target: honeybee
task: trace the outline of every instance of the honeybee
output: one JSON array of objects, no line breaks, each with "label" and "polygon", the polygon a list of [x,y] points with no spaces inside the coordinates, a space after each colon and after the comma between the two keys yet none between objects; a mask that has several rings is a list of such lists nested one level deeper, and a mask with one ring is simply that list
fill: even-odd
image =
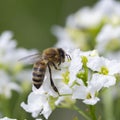
[{"label": "honeybee", "polygon": [[51,72],[52,65],[56,70],[60,70],[60,68],[58,68],[61,63],[65,62],[65,57],[66,55],[68,59],[71,59],[71,57],[67,54],[65,52],[62,48],[49,48],[45,49],[42,53],[43,54],[39,53],[33,55],[27,56],[19,60],[22,61],[20,60],[24,60],[28,61],[27,60],[31,63],[34,64],[33,67],[33,74],[32,72],[33,78],[32,76],[33,85],[38,89],[40,88],[43,82],[45,76],[46,70],[47,66],[48,67],[50,78],[50,82],[53,89],[53,90],[59,94],[59,92],[53,81],[52,76],[52,70]]}]

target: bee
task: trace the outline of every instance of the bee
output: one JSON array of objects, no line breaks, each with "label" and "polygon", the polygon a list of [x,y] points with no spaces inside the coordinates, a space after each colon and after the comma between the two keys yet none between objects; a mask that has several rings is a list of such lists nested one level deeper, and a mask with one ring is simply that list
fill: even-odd
[{"label": "bee", "polygon": [[45,75],[46,71],[47,67],[48,68],[50,77],[48,78],[50,78],[50,82],[53,89],[53,90],[59,94],[59,92],[53,81],[52,76],[52,69],[50,68],[56,68],[54,69],[59,70],[61,69],[57,67],[59,67],[61,63],[65,62],[65,57],[67,56],[68,59],[71,59],[71,57],[67,54],[65,52],[62,48],[49,48],[45,49],[42,53],[43,54],[39,53],[33,55],[27,56],[23,58],[19,59],[22,60],[26,60],[27,62],[27,59],[30,63],[34,64],[33,67],[33,74],[32,72],[33,77],[32,78],[33,84],[35,87],[35,88],[39,89],[41,86],[44,80]]}]

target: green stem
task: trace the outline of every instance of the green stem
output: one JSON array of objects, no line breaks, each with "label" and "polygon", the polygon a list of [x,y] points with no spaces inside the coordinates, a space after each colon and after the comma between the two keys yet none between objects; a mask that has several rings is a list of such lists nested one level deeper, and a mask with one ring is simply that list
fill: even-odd
[{"label": "green stem", "polygon": [[89,106],[91,118],[93,120],[97,120],[95,113],[95,106],[91,105]]},{"label": "green stem", "polygon": [[88,69],[86,65],[84,66],[85,74],[85,83],[87,87],[88,75]]},{"label": "green stem", "polygon": [[91,120],[89,116],[84,113],[81,109],[74,105],[73,108],[75,110],[82,116],[87,120]]},{"label": "green stem", "polygon": [[11,117],[11,113],[10,109],[9,111],[10,107],[9,99],[4,96],[1,95],[0,98],[0,110],[3,116],[7,115],[5,116],[10,117]]},{"label": "green stem", "polygon": [[104,91],[102,95],[103,99],[103,104],[104,110],[105,120],[115,120],[113,112],[114,113],[113,111],[114,110],[113,107],[114,109],[113,101],[113,97],[111,91],[113,90],[110,89],[106,89],[108,90]]}]

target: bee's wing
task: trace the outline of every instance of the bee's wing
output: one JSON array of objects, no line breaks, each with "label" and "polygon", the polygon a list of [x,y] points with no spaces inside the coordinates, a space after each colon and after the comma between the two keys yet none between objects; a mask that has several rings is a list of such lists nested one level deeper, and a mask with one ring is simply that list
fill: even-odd
[{"label": "bee's wing", "polygon": [[40,53],[35,53],[37,54],[33,54],[22,58],[17,61],[20,61],[26,64],[33,64],[38,61],[42,59],[42,54]]}]

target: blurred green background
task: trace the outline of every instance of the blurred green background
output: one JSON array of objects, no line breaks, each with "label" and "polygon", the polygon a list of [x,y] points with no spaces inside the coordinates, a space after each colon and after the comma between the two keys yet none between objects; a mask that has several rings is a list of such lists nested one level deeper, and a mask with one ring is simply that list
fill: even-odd
[{"label": "blurred green background", "polygon": [[[76,12],[79,9],[84,6],[92,6],[98,0],[0,0],[0,33],[6,30],[10,30],[14,32],[14,37],[17,41],[18,42],[18,46],[30,49],[35,48],[41,51],[42,50],[48,47],[52,47],[56,41],[56,38],[52,35],[51,31],[51,27],[54,25],[58,25],[63,26],[65,25],[66,18],[72,13]],[[70,110],[66,110],[56,109],[50,117],[49,120],[71,120],[78,114]],[[81,118],[80,120],[85,120]]]},{"label": "blurred green background", "polygon": [[14,36],[17,41],[19,46],[27,48],[35,48],[39,50],[42,50],[48,47],[51,47],[56,42],[56,38],[52,35],[51,31],[51,27],[54,25],[60,25],[64,26],[67,16],[75,12],[80,8],[83,6],[88,6],[93,4],[98,1],[94,0],[0,0],[0,33],[6,30],[10,30],[14,32]]}]

